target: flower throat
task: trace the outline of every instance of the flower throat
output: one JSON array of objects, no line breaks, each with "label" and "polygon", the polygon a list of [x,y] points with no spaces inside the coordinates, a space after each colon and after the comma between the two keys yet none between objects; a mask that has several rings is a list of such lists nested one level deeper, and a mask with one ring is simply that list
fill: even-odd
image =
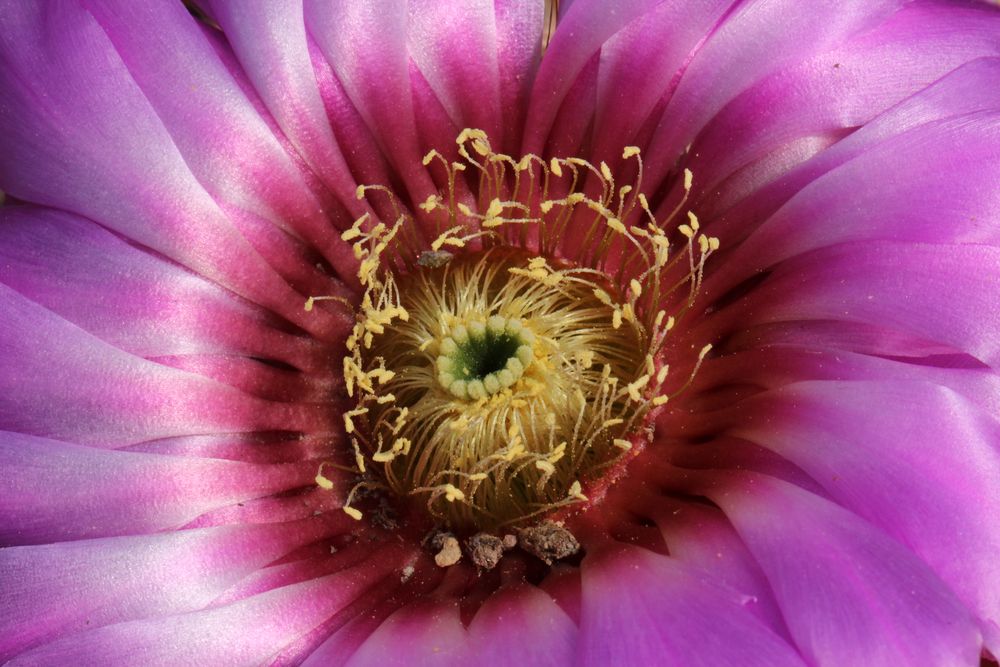
[{"label": "flower throat", "polygon": [[[637,148],[625,148],[623,161],[634,160],[635,184],[616,187],[611,168],[573,158],[545,160],[531,154],[519,159],[493,152],[484,132],[466,129],[456,140],[460,161],[450,162],[434,150],[424,160],[425,167],[438,163],[446,188],[420,204],[419,223],[384,186],[359,186],[357,196],[384,195],[396,218],[391,225],[363,216],[342,236],[353,243],[363,294],[342,366],[347,392],[356,405],[343,416],[360,480],[346,496],[343,510],[359,520],[364,513],[353,504],[360,488],[378,487],[420,503],[436,523],[456,532],[498,531],[508,526],[525,526],[561,508],[589,503],[588,495],[640,443],[650,414],[670,399],[661,349],[677,318],[690,306],[699,285],[705,260],[718,246],[717,240],[701,235],[695,215],[677,228],[685,250],[676,254],[641,192],[642,161]],[[459,186],[470,170],[478,174],[478,195],[462,195]],[[416,231],[437,228],[437,237],[422,248]],[[683,208],[692,179],[685,171],[683,196],[668,221]],[[332,489],[321,470],[316,482]]]}]

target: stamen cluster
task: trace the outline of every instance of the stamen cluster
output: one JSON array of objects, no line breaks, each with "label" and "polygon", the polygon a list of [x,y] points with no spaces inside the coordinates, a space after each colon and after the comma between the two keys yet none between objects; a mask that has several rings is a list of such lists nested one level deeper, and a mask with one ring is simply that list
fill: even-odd
[{"label": "stamen cluster", "polygon": [[[398,495],[421,497],[432,517],[454,530],[494,530],[509,524],[522,524],[560,507],[589,500],[583,491],[631,451],[650,412],[670,400],[664,388],[669,373],[660,355],[668,333],[695,297],[706,258],[718,247],[718,240],[700,235],[695,215],[677,228],[687,252],[676,254],[641,192],[642,161],[637,148],[626,148],[622,157],[636,162],[635,184],[616,188],[610,168],[574,158],[545,160],[533,154],[517,159],[493,152],[484,132],[465,129],[456,141],[462,162],[449,162],[434,150],[425,159],[425,166],[439,161],[448,184],[445,192],[431,196],[419,206],[426,216],[437,216],[440,233],[427,249],[400,240],[418,223],[386,187],[361,186],[359,198],[371,191],[385,192],[397,217],[391,226],[362,217],[343,236],[354,244],[363,294],[343,365],[346,389],[357,405],[343,416],[359,473],[370,476],[369,463],[377,468],[377,477],[361,483],[383,485]],[[470,169],[478,172],[478,195],[461,197],[459,187]],[[569,260],[561,239],[568,234],[581,241]],[[684,197],[668,220],[680,212],[691,184],[691,172],[685,172]],[[359,519],[361,513],[351,505],[355,488],[344,503],[345,511]]]}]

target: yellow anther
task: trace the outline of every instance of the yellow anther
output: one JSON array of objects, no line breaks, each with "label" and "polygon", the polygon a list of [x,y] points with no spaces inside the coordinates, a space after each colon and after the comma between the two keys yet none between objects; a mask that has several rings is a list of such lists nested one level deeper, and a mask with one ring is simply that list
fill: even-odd
[{"label": "yellow anther", "polygon": [[457,500],[461,501],[465,499],[465,494],[453,485],[449,483],[444,486],[444,491],[445,497],[448,502],[454,502]]},{"label": "yellow anther", "polygon": [[535,462],[535,467],[547,475],[551,475],[555,473],[555,467],[549,461],[545,460],[539,460]]},{"label": "yellow anther", "polygon": [[436,209],[439,204],[439,198],[435,195],[430,195],[424,202],[419,205],[422,210],[429,213]]},{"label": "yellow anther", "polygon": [[613,440],[613,445],[625,451],[631,450],[633,446],[631,442],[625,439],[618,438]]},{"label": "yellow anther", "polygon": [[333,481],[324,476],[321,471],[315,476],[315,481],[316,485],[325,490],[332,490],[334,486]]},{"label": "yellow anther", "polygon": [[692,211],[688,211],[687,215],[690,222],[690,228],[697,232],[700,228],[700,223],[696,215]]},{"label": "yellow anther", "polygon": [[609,166],[603,161],[601,161],[600,166],[600,172],[603,178],[608,181],[613,181],[613,175]]},{"label": "yellow anther", "polygon": [[639,298],[642,293],[642,286],[637,279],[630,279],[630,288],[635,298]]},{"label": "yellow anther", "polygon": [[578,480],[575,480],[571,485],[568,491],[568,496],[583,501],[590,500],[587,496],[582,493],[582,486]]},{"label": "yellow anther", "polygon": [[640,154],[640,149],[635,146],[626,146],[623,152],[623,159],[628,159],[632,157],[636,156]]},{"label": "yellow anther", "polygon": [[598,300],[605,305],[611,306],[613,303],[608,293],[603,290],[599,288],[594,288],[593,293]]},{"label": "yellow anther", "polygon": [[693,182],[693,174],[691,170],[686,168],[684,171],[684,188],[687,192],[691,189]]},{"label": "yellow anther", "polygon": [[355,520],[360,520],[363,516],[360,511],[352,507],[345,506],[341,509],[349,516]]},{"label": "yellow anther", "polygon": [[630,398],[634,401],[640,401],[642,398],[640,391],[647,385],[650,379],[650,375],[644,375],[633,382],[628,384],[626,388]]},{"label": "yellow anther", "polygon": [[550,162],[549,167],[551,172],[557,177],[561,177],[563,174],[561,166],[558,159],[553,157]]}]

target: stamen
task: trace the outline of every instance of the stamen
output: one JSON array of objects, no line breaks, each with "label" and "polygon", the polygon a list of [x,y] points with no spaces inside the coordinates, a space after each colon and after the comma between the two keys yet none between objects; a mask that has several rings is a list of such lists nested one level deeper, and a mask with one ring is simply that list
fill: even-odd
[{"label": "stamen", "polygon": [[[342,238],[353,243],[363,294],[343,364],[346,391],[357,403],[343,415],[358,470],[364,474],[367,461],[395,494],[421,497],[431,515],[454,531],[491,530],[510,524],[520,525],[560,507],[589,502],[583,488],[603,471],[633,451],[634,434],[651,412],[670,399],[663,388],[669,378],[661,353],[669,331],[690,307],[702,281],[705,259],[720,247],[717,239],[704,236],[694,213],[676,229],[686,242],[682,252],[674,253],[664,228],[683,210],[694,178],[685,169],[681,202],[666,220],[657,220],[642,190],[643,163],[638,147],[625,147],[622,156],[638,167],[634,182],[619,184],[610,165],[571,158],[512,157],[494,152],[484,131],[466,129],[456,139],[461,162],[450,162],[436,150],[427,154],[423,165],[444,172],[447,191],[432,194],[416,206],[442,224],[429,247],[408,247],[405,232],[416,224],[402,202],[384,186],[360,186],[357,195],[387,197],[396,219],[390,224],[361,216]],[[478,176],[478,196],[475,202],[459,197],[458,183]],[[580,241],[575,265],[562,257],[567,237]],[[345,501],[343,511],[358,519],[362,513],[351,505],[357,485]],[[334,488],[320,470],[315,482],[326,490]],[[317,300],[339,297],[312,297],[305,306],[309,311]],[[692,378],[708,350],[695,362]]]}]

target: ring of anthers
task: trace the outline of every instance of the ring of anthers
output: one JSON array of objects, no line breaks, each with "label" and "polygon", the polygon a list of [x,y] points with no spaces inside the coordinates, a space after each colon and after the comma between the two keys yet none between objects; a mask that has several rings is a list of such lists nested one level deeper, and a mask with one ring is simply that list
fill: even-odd
[{"label": "ring of anthers", "polygon": [[[343,500],[343,510],[358,520],[363,513],[352,505],[360,489],[377,485],[399,496],[419,497],[434,521],[455,532],[493,531],[531,523],[560,508],[589,501],[585,491],[632,451],[652,413],[687,385],[710,346],[700,350],[687,381],[666,391],[668,368],[662,362],[663,344],[676,320],[691,305],[700,284],[705,261],[719,242],[700,233],[697,217],[691,212],[678,228],[685,250],[676,254],[641,191],[642,161],[638,148],[626,147],[622,158],[635,161],[635,182],[617,188],[610,168],[574,158],[544,160],[532,154],[519,159],[493,151],[484,132],[466,129],[457,138],[458,162],[451,162],[433,150],[423,164],[440,163],[449,186],[420,205],[427,219],[436,215],[441,232],[428,247],[420,248],[416,223],[386,186],[359,186],[359,200],[377,192],[396,219],[389,225],[364,214],[342,237],[353,244],[363,293],[343,362],[344,385],[355,406],[344,414],[344,427],[354,453],[356,483]],[[478,171],[478,196],[464,190],[461,177],[468,168]],[[669,222],[683,209],[693,176],[685,169],[683,198],[665,219]],[[560,250],[568,237],[580,240],[568,262]],[[334,486],[321,469],[315,481],[328,490]],[[338,297],[312,297],[305,306],[310,311],[316,301]],[[668,314],[662,304],[675,304]]]}]

